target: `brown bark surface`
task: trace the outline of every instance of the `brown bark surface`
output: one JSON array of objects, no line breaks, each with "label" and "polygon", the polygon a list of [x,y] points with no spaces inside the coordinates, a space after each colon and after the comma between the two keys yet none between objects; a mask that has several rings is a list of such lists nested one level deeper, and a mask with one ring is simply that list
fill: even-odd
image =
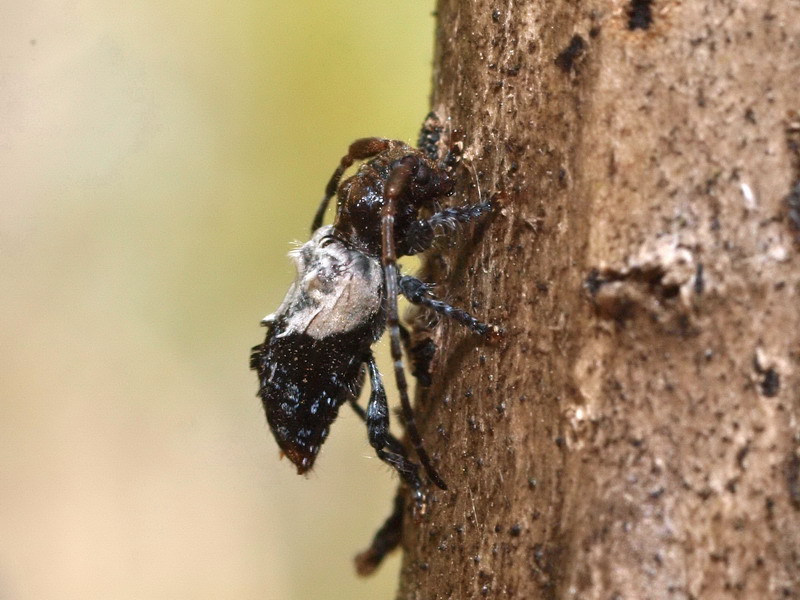
[{"label": "brown bark surface", "polygon": [[451,490],[433,491],[426,516],[405,522],[400,598],[644,599],[800,598],[800,375],[800,264],[786,197],[800,177],[797,138],[800,103],[800,2],[564,2],[439,0],[433,108],[449,127],[449,140],[463,138],[470,199],[502,190],[506,207],[470,234],[471,243],[429,257],[424,275],[441,282],[437,293],[504,328],[504,339],[491,345],[444,321],[433,330],[439,351],[433,365],[434,384],[417,395],[418,417],[427,446]]}]

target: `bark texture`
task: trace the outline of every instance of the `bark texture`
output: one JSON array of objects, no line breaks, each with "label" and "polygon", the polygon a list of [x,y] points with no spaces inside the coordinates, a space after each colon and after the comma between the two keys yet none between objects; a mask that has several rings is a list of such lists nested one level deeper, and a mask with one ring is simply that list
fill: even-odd
[{"label": "bark texture", "polygon": [[502,341],[484,344],[458,326],[442,321],[432,332],[439,349],[433,364],[434,384],[417,395],[418,414],[426,444],[451,490],[433,491],[426,515],[405,521],[400,598],[641,599],[800,598],[800,267],[791,192],[800,179],[800,1],[608,2],[439,0],[433,108],[449,127],[444,141],[463,139],[468,174],[463,197],[503,191],[506,207],[470,234],[471,244],[431,255],[424,268],[447,299],[504,328]]}]

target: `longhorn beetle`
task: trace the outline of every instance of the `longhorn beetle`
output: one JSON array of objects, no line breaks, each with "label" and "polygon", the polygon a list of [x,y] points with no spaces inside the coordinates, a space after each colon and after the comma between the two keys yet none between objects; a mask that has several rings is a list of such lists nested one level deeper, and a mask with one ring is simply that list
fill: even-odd
[{"label": "longhorn beetle", "polygon": [[[491,211],[491,201],[441,209],[438,202],[454,192],[453,157],[438,163],[429,143],[427,153],[396,140],[366,137],[353,142],[329,181],[312,224],[312,239],[291,253],[298,274],[279,309],[261,322],[267,329],[265,342],[253,348],[249,365],[257,372],[267,421],[280,448],[302,475],[311,469],[341,405],[347,401],[366,423],[369,441],[379,458],[395,469],[421,505],[423,497],[419,467],[399,441],[389,433],[389,411],[385,392],[371,348],[387,327],[404,425],[414,453],[430,481],[443,490],[448,488],[430,461],[415,423],[402,362],[402,340],[409,338],[398,317],[398,293],[409,301],[445,315],[483,336],[494,329],[462,310],[433,297],[431,285],[399,272],[396,258],[430,249],[437,235],[455,231],[457,225],[473,221]],[[375,566],[395,544],[375,539],[371,561]],[[371,392],[366,412],[356,402],[367,371]],[[336,215],[332,225],[321,226],[328,203],[337,196]],[[355,174],[341,183],[344,172],[357,161],[364,161]],[[375,546],[381,544],[392,546],[384,550]]]}]

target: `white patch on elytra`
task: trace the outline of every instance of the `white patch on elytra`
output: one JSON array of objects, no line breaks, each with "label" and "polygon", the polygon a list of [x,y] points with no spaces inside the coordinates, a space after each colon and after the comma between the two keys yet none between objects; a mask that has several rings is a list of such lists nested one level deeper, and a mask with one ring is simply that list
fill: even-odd
[{"label": "white patch on elytra", "polygon": [[289,253],[297,267],[297,277],[277,311],[271,316],[275,320],[285,319],[285,327],[276,337],[304,333],[315,339],[322,339],[331,335],[347,332],[367,323],[381,308],[382,271],[379,261],[360,252],[349,248],[340,241],[332,237],[333,226],[326,226],[317,230],[309,242]]}]

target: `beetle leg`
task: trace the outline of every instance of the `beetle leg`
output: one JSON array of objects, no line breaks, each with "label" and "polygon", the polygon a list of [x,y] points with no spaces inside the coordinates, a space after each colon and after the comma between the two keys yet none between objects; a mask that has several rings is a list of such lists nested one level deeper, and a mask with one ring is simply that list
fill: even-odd
[{"label": "beetle leg", "polygon": [[[389,432],[387,426],[385,434],[385,447],[390,451],[403,456],[406,456],[405,448],[401,442],[393,435]],[[368,420],[367,411],[357,403],[357,397],[351,395],[348,400],[351,407],[360,419],[367,425],[369,425]],[[370,400],[372,400],[372,394]]]},{"label": "beetle leg", "polygon": [[435,213],[429,218],[416,221],[410,225],[407,231],[405,242],[407,246],[409,256],[421,252],[431,247],[437,235],[453,231],[460,223],[466,223],[479,218],[491,211],[494,207],[491,202],[482,202],[470,205],[448,208]]},{"label": "beetle leg", "polygon": [[[401,442],[393,435],[387,432],[386,435],[386,448],[395,453],[405,455],[405,450]],[[367,423],[367,413],[357,402],[356,398],[351,396],[349,399],[349,403],[354,411],[365,424]]]},{"label": "beetle leg", "polygon": [[402,445],[389,433],[389,410],[385,392],[374,356],[370,352],[367,362],[371,385],[371,393],[366,415],[366,420],[369,440],[380,459],[393,467],[414,492],[420,501],[422,484],[418,474],[418,465],[408,459]]},{"label": "beetle leg", "polygon": [[480,321],[462,309],[457,308],[443,301],[436,299],[430,290],[432,286],[412,276],[402,276],[399,281],[400,291],[411,303],[427,307],[460,323],[480,335],[484,335],[493,331],[494,327]]},{"label": "beetle leg", "polygon": [[396,142],[382,138],[370,137],[356,140],[349,146],[347,154],[341,158],[339,166],[335,170],[327,184],[324,196],[312,222],[312,233],[321,226],[326,211],[330,200],[336,194],[339,183],[344,173],[355,161],[368,159],[386,150]]},{"label": "beetle leg", "polygon": [[385,302],[387,317],[387,324],[390,334],[390,347],[396,381],[400,397],[402,413],[408,436],[421,463],[431,481],[443,490],[448,488],[434,468],[424,447],[415,420],[408,393],[408,388],[403,367],[397,300],[398,289],[397,256],[394,240],[394,223],[397,199],[410,183],[419,165],[420,158],[410,154],[400,159],[393,165],[384,188],[384,203],[381,213],[382,263],[384,270]]},{"label": "beetle leg", "polygon": [[357,555],[355,561],[357,573],[362,576],[370,575],[376,570],[386,556],[398,546],[401,540],[404,509],[404,500],[402,490],[398,489],[394,500],[392,512],[381,527],[375,534],[369,548]]},{"label": "beetle leg", "polygon": [[430,365],[436,350],[436,345],[430,337],[425,337],[415,342],[407,328],[400,323],[400,330],[401,340],[405,349],[407,356],[411,363],[411,370],[412,374],[417,380],[418,384],[426,387],[430,385],[432,381],[430,371]]}]

